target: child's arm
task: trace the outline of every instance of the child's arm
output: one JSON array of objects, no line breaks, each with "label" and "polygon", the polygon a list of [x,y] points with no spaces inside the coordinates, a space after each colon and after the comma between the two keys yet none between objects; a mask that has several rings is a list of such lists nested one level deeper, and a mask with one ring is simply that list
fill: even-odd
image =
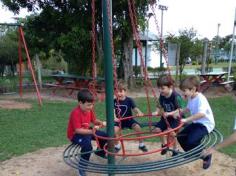
[{"label": "child's arm", "polygon": [[114,120],[115,122],[119,122],[119,117],[118,119],[115,112],[115,108],[114,110]]},{"label": "child's arm", "polygon": [[163,115],[164,116],[166,117],[171,116],[175,118],[177,118],[181,112],[180,109],[176,109],[176,110],[169,112],[164,112]]},{"label": "child's arm", "polygon": [[224,142],[220,143],[217,145],[215,147],[216,150],[223,148],[232,144],[236,142],[236,130],[234,133],[229,136],[229,137],[222,141]]},{"label": "child's arm", "polygon": [[106,122],[104,121],[102,121],[98,119],[96,119],[94,123],[95,127],[96,126],[102,127],[101,128],[106,126]]},{"label": "child's arm", "polygon": [[180,120],[184,123],[186,123],[191,122],[198,119],[202,118],[206,115],[203,113],[197,113],[193,115],[192,115],[187,118],[183,119]]},{"label": "child's arm", "polygon": [[164,113],[165,116],[173,116],[174,118],[180,115],[180,114],[184,114],[189,112],[190,111],[186,108],[182,108],[184,109],[181,108],[179,109],[177,109],[173,111]]},{"label": "child's arm", "polygon": [[205,156],[206,156],[213,153],[214,152],[216,151],[214,150],[218,150],[220,149],[228,146],[234,143],[236,143],[236,130],[234,133],[229,136],[229,137],[224,140],[223,141],[223,142],[218,144],[214,147],[211,147],[205,150],[204,150],[202,155]]},{"label": "child's arm", "polygon": [[152,115],[159,115],[164,113],[164,112],[163,108],[158,108],[157,106],[156,111],[152,112]]},{"label": "child's arm", "polygon": [[93,134],[93,130],[91,129],[77,128],[76,127],[75,132],[76,134],[80,134],[85,135]]},{"label": "child's arm", "polygon": [[135,107],[134,109],[133,107],[133,110],[137,116],[143,116],[143,114],[139,108]]},{"label": "child's arm", "polygon": [[167,112],[163,115],[166,116],[174,116],[172,117],[176,118],[180,115],[187,112],[189,110],[184,107],[186,107],[186,103],[181,96],[178,95],[176,98],[176,102],[178,107],[179,108],[171,112]]}]

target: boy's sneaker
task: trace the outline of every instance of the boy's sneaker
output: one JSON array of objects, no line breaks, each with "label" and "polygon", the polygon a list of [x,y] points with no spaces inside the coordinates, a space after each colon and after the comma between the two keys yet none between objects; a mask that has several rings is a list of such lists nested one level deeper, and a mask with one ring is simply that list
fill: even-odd
[{"label": "boy's sneaker", "polygon": [[119,152],[121,148],[115,147],[115,153],[118,153]]},{"label": "boy's sneaker", "polygon": [[84,170],[80,170],[79,168],[78,172],[78,176],[86,176],[86,172]]},{"label": "boy's sneaker", "polygon": [[107,159],[106,153],[103,151],[95,151],[94,154],[102,158]]},{"label": "boy's sneaker", "polygon": [[162,144],[161,146],[161,148],[162,146],[161,155],[165,155],[166,154],[168,150],[168,146],[166,144]]},{"label": "boy's sneaker", "polygon": [[207,169],[211,166],[211,162],[212,156],[211,154],[207,156],[203,159],[203,169]]},{"label": "boy's sneaker", "polygon": [[179,153],[179,151],[173,150],[172,153],[172,157],[177,156]]},{"label": "boy's sneaker", "polygon": [[148,150],[146,146],[144,144],[143,146],[139,146],[139,149],[144,152],[148,152]]}]

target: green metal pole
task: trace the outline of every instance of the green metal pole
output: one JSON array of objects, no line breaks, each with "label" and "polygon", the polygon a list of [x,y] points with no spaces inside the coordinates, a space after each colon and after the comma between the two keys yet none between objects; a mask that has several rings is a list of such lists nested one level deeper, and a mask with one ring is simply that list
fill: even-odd
[{"label": "green metal pole", "polygon": [[[112,0],[103,0],[103,32],[104,52],[105,71],[105,75],[106,105],[106,111],[107,129],[107,133],[109,137],[114,137],[114,102],[113,97],[114,93],[113,80],[113,65],[112,58],[111,35],[110,26],[108,26],[112,24],[112,21],[108,21],[111,20],[112,14],[112,7],[111,9]],[[115,160],[114,156],[110,155],[108,157],[108,165],[115,164]],[[108,150],[113,152],[114,148],[114,141],[108,141]],[[108,14],[110,10],[110,20]],[[113,173],[109,173],[110,176]]]},{"label": "green metal pole", "polygon": [[164,67],[163,66],[162,59],[162,47],[165,47],[161,45],[163,45],[163,10],[161,10],[161,31],[160,44],[160,68]]}]

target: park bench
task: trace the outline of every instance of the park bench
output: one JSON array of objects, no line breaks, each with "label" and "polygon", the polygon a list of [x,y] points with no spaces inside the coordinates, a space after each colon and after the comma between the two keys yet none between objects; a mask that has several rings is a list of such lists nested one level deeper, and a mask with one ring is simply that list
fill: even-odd
[{"label": "park bench", "polygon": [[234,83],[234,81],[232,80],[228,80],[230,81],[226,81],[219,83],[222,85],[224,85]]}]

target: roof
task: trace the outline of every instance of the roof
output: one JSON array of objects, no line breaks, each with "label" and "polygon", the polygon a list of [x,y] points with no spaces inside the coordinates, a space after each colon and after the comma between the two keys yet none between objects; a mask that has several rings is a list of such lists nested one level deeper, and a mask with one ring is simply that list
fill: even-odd
[{"label": "roof", "polygon": [[139,32],[140,40],[143,41],[158,41],[159,39],[159,37],[152,32],[148,31],[143,31],[145,32]]}]

